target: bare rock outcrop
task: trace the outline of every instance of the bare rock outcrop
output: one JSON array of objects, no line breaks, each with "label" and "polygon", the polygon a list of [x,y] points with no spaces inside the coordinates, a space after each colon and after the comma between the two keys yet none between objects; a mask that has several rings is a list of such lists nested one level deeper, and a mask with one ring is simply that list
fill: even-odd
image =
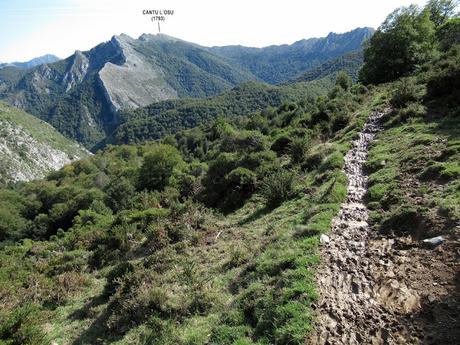
[{"label": "bare rock outcrop", "polygon": [[145,106],[160,100],[178,98],[177,92],[170,86],[166,82],[161,68],[157,68],[152,61],[147,61],[146,56],[138,53],[134,48],[135,40],[126,35],[113,36],[111,43],[122,52],[124,63],[120,65],[108,62],[104,66],[99,72],[98,75],[106,97],[115,112],[121,109],[133,109],[141,106]]}]

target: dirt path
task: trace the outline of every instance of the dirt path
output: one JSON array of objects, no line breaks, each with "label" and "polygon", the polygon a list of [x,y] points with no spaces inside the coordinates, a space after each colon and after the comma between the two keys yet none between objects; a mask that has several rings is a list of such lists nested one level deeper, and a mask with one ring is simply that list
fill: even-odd
[{"label": "dirt path", "polygon": [[362,170],[367,157],[368,147],[382,128],[378,122],[385,113],[375,111],[370,116],[362,131],[345,158],[345,171],[349,180],[347,201],[342,204],[340,213],[333,221],[333,226],[330,235],[330,242],[322,246],[323,263],[318,272],[317,284],[320,296],[317,308],[318,317],[315,330],[305,343],[315,345],[334,344],[405,344],[444,344],[460,344],[460,254],[459,227],[446,237],[445,243],[433,250],[424,248],[420,242],[409,237],[397,237],[387,236],[371,230],[367,222],[368,211],[363,201],[367,187],[367,177]]},{"label": "dirt path", "polygon": [[345,157],[345,171],[349,180],[347,201],[342,205],[339,215],[334,219],[329,243],[322,248],[323,264],[319,271],[318,288],[321,294],[318,309],[319,317],[315,332],[309,340],[308,344],[401,344],[410,343],[410,335],[405,333],[398,314],[409,312],[419,307],[419,298],[403,284],[394,278],[389,267],[394,264],[385,258],[395,242],[390,239],[372,239],[367,221],[368,213],[363,201],[366,191],[367,177],[362,170],[367,157],[369,143],[381,129],[379,122],[384,112],[376,112],[371,114],[361,133]]}]

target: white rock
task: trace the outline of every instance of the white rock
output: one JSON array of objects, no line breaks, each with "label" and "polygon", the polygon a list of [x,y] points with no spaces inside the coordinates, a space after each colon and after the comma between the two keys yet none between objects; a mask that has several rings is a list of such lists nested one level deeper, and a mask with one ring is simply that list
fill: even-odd
[{"label": "white rock", "polygon": [[423,243],[428,244],[426,245],[436,246],[444,242],[444,238],[442,236],[432,237],[434,238],[425,239],[424,238]]},{"label": "white rock", "polygon": [[324,234],[323,233],[320,237],[320,243],[326,244],[330,243],[330,239],[329,236],[328,236]]}]

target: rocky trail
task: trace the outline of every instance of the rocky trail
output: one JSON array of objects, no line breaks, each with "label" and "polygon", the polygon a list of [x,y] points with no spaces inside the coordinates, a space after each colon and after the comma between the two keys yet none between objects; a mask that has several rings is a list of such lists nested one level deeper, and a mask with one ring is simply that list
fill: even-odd
[{"label": "rocky trail", "polygon": [[[442,298],[449,296],[458,296],[455,284],[456,257],[443,257],[440,251],[425,252],[416,244],[407,239],[387,237],[371,230],[367,222],[368,211],[364,203],[367,186],[367,177],[362,169],[367,158],[369,145],[382,128],[379,122],[385,112],[372,112],[361,133],[345,157],[345,172],[348,178],[348,191],[347,200],[343,203],[339,214],[334,220],[328,243],[324,243],[322,250],[323,263],[318,271],[317,283],[320,294],[317,310],[318,316],[316,327],[306,344],[453,344],[458,332],[454,330],[458,325],[458,303],[451,303]],[[438,327],[451,328],[440,331]],[[450,334],[447,338],[443,338],[443,334]]]}]

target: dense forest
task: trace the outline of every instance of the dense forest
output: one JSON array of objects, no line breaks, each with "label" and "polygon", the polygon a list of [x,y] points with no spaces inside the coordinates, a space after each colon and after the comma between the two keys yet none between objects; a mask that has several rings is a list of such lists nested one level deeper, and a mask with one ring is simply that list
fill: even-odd
[{"label": "dense forest", "polygon": [[[343,171],[344,157],[372,111],[385,111],[382,132],[370,149],[366,169],[369,174],[369,188],[366,198],[372,228],[380,234],[411,235],[418,239],[439,235],[454,236],[454,225],[460,221],[460,24],[452,1],[431,0],[424,9],[413,6],[394,11],[370,39],[364,52],[364,64],[356,83],[346,71],[340,71],[326,93],[312,97],[309,90],[293,83],[286,99],[277,89],[250,83],[211,99],[161,102],[123,115],[127,123],[113,136],[114,143],[137,143],[128,145],[109,145],[92,156],[68,165],[40,180],[0,188],[0,344],[139,344],[212,344],[221,345],[304,344],[315,323],[315,304],[319,295],[314,283],[319,261],[320,235],[327,233],[347,194],[347,179]],[[454,304],[442,310],[452,333],[435,332],[433,343],[455,344],[459,337]],[[259,99],[264,110],[248,107],[246,99]],[[196,111],[204,107],[209,113]]]},{"label": "dense forest", "polygon": [[272,86],[254,82],[242,84],[235,88],[220,95],[204,99],[185,99],[164,101],[131,111],[125,111],[120,114],[120,124],[103,144],[109,143],[114,144],[140,142],[158,139],[166,135],[173,134],[185,129],[208,124],[219,117],[232,118],[250,115],[253,112],[262,110],[268,107],[277,107],[284,102],[306,100],[314,100],[317,96],[326,94],[334,84],[334,75],[327,75],[325,77],[307,82],[300,82],[277,86]]}]

